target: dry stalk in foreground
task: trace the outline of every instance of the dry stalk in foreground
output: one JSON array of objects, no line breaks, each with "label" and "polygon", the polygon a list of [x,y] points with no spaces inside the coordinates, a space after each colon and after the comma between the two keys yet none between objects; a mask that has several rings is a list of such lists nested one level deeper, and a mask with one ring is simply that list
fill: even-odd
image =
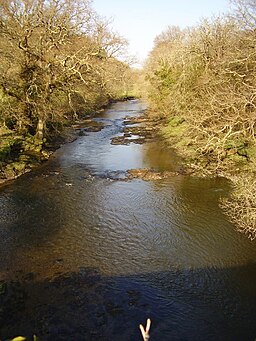
[{"label": "dry stalk in foreground", "polygon": [[151,324],[151,321],[148,317],[145,330],[144,327],[141,323],[139,327],[144,341],[148,341],[150,337],[149,332]]}]

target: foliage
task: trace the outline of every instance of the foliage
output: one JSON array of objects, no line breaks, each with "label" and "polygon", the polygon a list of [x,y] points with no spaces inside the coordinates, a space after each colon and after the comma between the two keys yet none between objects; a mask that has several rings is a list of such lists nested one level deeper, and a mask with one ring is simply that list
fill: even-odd
[{"label": "foliage", "polygon": [[0,126],[6,126],[10,129],[24,135],[28,133],[42,140],[48,127],[65,120],[75,118],[80,114],[105,104],[112,98],[118,97],[124,88],[122,78],[129,73],[130,67],[123,62],[119,62],[116,58],[126,44],[125,40],[111,31],[107,22],[97,16],[91,7],[90,1],[70,0],[51,0],[47,1],[39,0],[0,0],[0,109],[1,113]]},{"label": "foliage", "polygon": [[[255,74],[255,53],[252,46],[255,40],[254,33],[241,31],[233,18],[218,18],[211,22],[205,21],[197,28],[184,31],[182,35],[171,39],[156,45],[149,59],[147,67],[150,84],[149,98],[153,107],[158,108],[166,115],[180,116],[188,123],[188,129],[187,134],[196,139],[198,155],[210,155],[215,161],[218,167],[221,167],[221,161],[227,154],[227,144],[232,140],[235,146],[240,141],[245,144],[254,143],[255,135],[254,124],[255,97],[254,90],[256,83]],[[252,40],[249,45],[247,39]]]},{"label": "foliage", "polygon": [[235,223],[239,231],[247,234],[248,237],[253,241],[256,237],[256,200],[255,187],[256,185],[255,174],[251,173],[251,174],[242,175],[238,176],[233,176],[232,179],[235,189],[232,193],[230,198],[227,198],[221,202],[221,206],[231,221]]},{"label": "foliage", "polygon": [[[147,96],[153,111],[159,112],[159,116],[166,117],[167,126],[162,131],[182,153],[193,159],[193,164],[197,167],[201,165],[210,171],[232,178],[233,173],[237,170],[245,172],[249,169],[254,170],[256,157],[255,153],[256,95],[256,54],[255,50],[256,38],[256,2],[249,0],[233,0],[233,12],[228,15],[202,21],[200,25],[182,30],[177,27],[170,27],[156,38],[154,47],[145,66],[148,92]],[[235,206],[246,203],[248,209],[247,213],[252,217],[253,205],[252,201],[242,199],[242,185],[236,180],[236,189],[232,198]],[[241,209],[234,216],[240,225],[242,221],[248,223],[252,229],[256,229],[253,219],[245,220],[245,210]],[[248,181],[242,184],[248,188],[253,185],[252,179],[248,174]],[[231,201],[228,202],[233,213]],[[249,197],[248,193],[244,193],[244,197]]]}]

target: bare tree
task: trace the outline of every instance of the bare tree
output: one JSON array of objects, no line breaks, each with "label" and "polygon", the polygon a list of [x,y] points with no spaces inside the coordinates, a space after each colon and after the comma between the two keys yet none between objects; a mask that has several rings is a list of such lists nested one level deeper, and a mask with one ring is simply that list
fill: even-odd
[{"label": "bare tree", "polygon": [[[255,47],[256,41],[256,0],[233,0],[234,11],[229,15],[202,21],[200,25],[182,32],[176,28],[169,29],[158,36],[146,66],[148,85],[148,98],[153,109],[166,118],[167,124],[163,131],[182,154],[188,158],[196,169],[203,169],[211,173],[224,175],[235,180],[235,189],[231,199],[227,203],[226,208],[230,207],[231,216],[235,217],[237,223],[241,230],[247,231],[251,238],[255,238],[255,198],[252,189],[256,182],[253,181],[256,161],[255,154],[256,126],[256,55]],[[239,182],[233,175],[238,169],[241,170]],[[246,173],[245,177],[249,181],[245,181],[241,171]]]},{"label": "bare tree", "polygon": [[254,0],[230,0],[230,2],[233,6],[234,7],[234,11],[231,16],[237,20],[241,28],[248,30],[248,29],[253,30],[256,28],[256,1]]}]

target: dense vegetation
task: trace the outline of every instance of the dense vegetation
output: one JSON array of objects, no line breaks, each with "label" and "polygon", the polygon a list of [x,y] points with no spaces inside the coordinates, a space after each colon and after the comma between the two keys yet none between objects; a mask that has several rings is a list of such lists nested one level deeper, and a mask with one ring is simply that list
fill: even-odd
[{"label": "dense vegetation", "polygon": [[42,157],[42,148],[44,144],[61,130],[61,127],[69,122],[106,104],[113,99],[124,97],[129,95],[132,74],[129,65],[116,59],[123,51],[126,45],[126,41],[111,30],[108,23],[99,17],[93,10],[89,1],[71,0],[0,0],[0,158],[2,173],[2,177],[10,177],[25,170],[27,163]]},{"label": "dense vegetation", "polygon": [[254,193],[256,158],[255,128],[256,118],[256,0],[234,0],[233,5],[233,12],[228,15],[203,21],[196,27],[184,29],[177,27],[171,27],[156,37],[154,47],[145,66],[145,70],[148,83],[147,87],[148,97],[152,111],[164,118],[168,123],[163,129],[163,133],[180,152],[187,157],[191,166],[197,169],[202,169],[206,172],[227,176],[234,182],[236,188],[231,199],[222,203],[223,208],[242,230],[247,232],[250,238],[254,238],[256,230],[256,198]]}]

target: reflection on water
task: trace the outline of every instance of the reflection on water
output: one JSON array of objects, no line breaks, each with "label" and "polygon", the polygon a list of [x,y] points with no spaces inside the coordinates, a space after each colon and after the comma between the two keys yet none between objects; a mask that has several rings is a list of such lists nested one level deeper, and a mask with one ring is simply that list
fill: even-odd
[{"label": "reflection on water", "polygon": [[[94,119],[104,124],[104,129],[98,132],[91,132],[57,151],[54,159],[35,173],[27,175],[1,190],[0,207],[1,220],[0,225],[0,273],[3,280],[16,280],[32,298],[27,300],[30,308],[23,304],[21,322],[17,328],[17,333],[23,331],[22,327],[32,331],[40,330],[45,339],[55,339],[62,340],[61,335],[77,336],[76,340],[95,340],[93,333],[99,322],[95,315],[102,313],[101,340],[138,340],[138,334],[131,327],[141,322],[149,315],[155,320],[155,336],[168,340],[249,340],[256,332],[252,322],[256,317],[256,297],[252,284],[256,278],[256,246],[232,228],[218,206],[218,199],[228,191],[228,183],[223,179],[202,179],[178,175],[169,179],[146,182],[141,180],[125,181],[114,181],[106,175],[113,171],[125,171],[132,168],[152,167],[157,170],[178,170],[180,161],[173,151],[166,150],[161,141],[140,145],[117,146],[110,143],[111,137],[121,135],[124,117],[136,115],[146,107],[136,100],[116,104]],[[10,337],[11,323],[15,331],[15,314],[7,319],[0,315],[5,337]],[[57,318],[64,308],[69,319],[70,330],[64,332],[63,322]],[[77,316],[82,313],[81,309],[88,311],[84,327],[76,324]],[[81,268],[97,269],[97,276],[81,272]],[[54,288],[59,286],[64,290],[63,297],[56,298]],[[42,313],[54,331],[42,326]],[[129,291],[135,304],[127,307]],[[64,296],[73,294],[68,306]],[[44,294],[40,300],[36,297],[43,287]],[[78,284],[79,280],[87,283],[83,289]],[[123,327],[123,334],[120,338],[120,323]],[[82,327],[86,337],[80,336]],[[49,304],[55,312],[49,313]],[[56,333],[59,325],[62,331]],[[92,278],[91,287],[87,282]],[[98,295],[91,294],[91,290]]]}]

